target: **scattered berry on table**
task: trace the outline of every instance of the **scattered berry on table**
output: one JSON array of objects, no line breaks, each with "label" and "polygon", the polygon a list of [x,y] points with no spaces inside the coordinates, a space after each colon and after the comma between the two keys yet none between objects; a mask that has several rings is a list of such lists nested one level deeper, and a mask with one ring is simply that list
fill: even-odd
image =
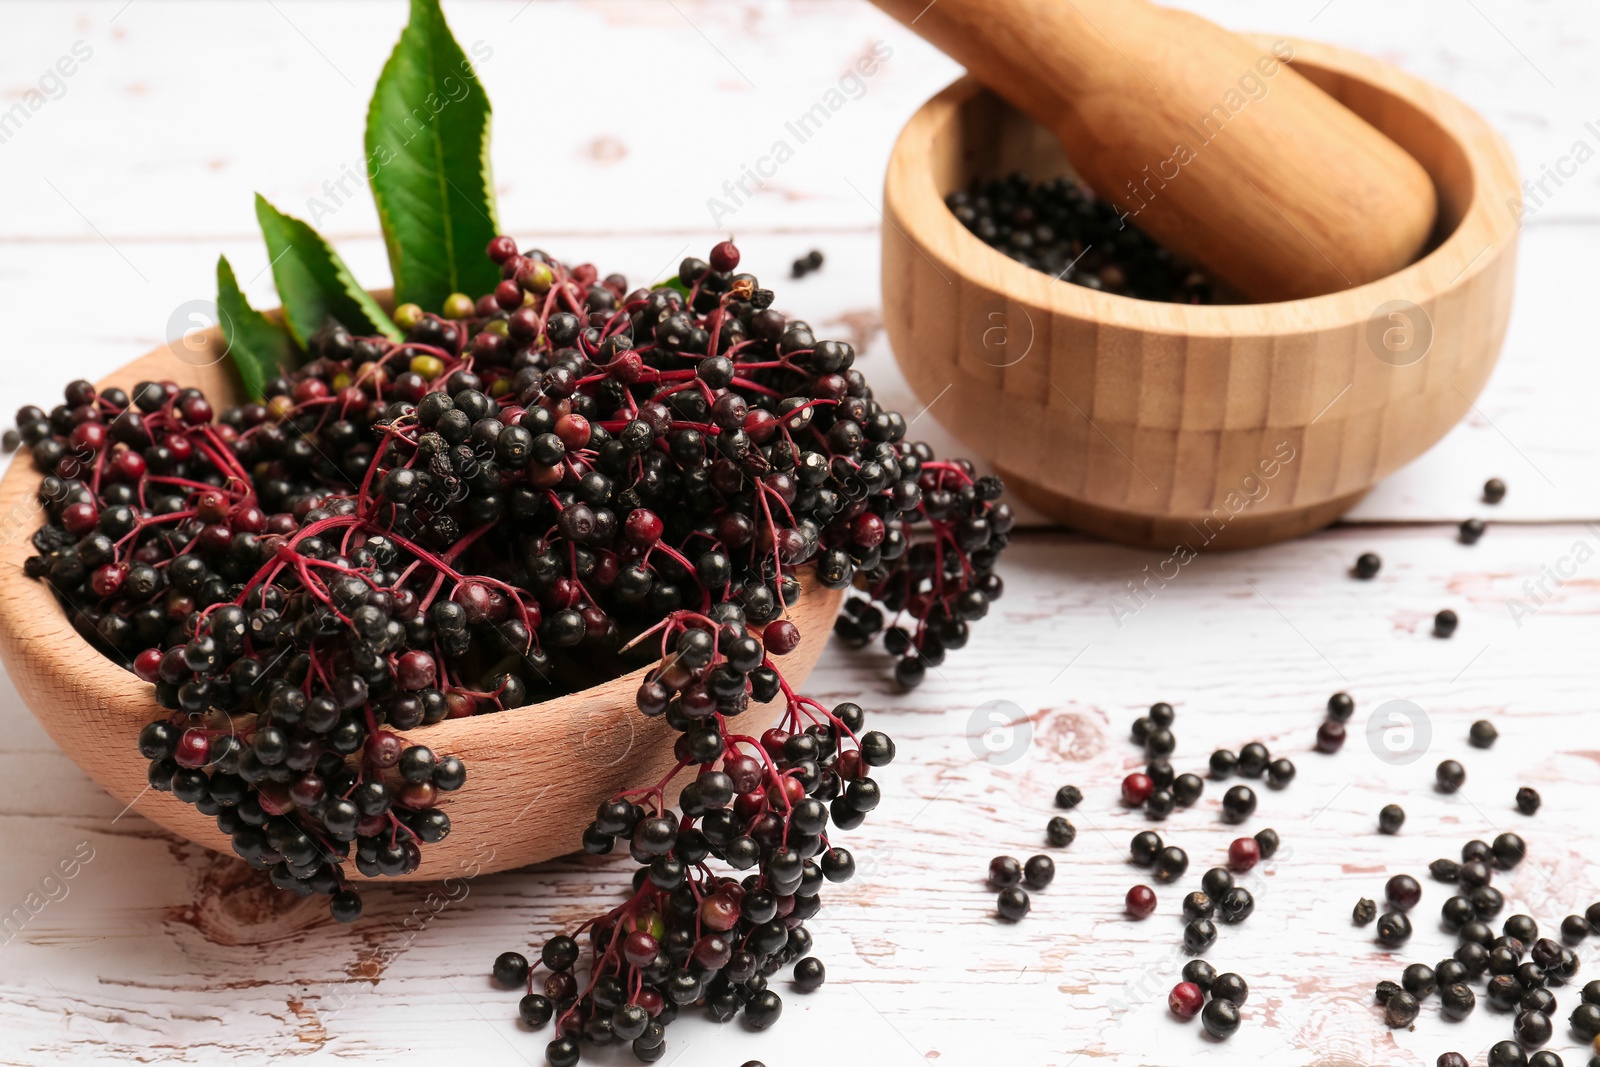
[{"label": "scattered berry on table", "polygon": [[1361,555],[1357,558],[1353,571],[1355,577],[1365,580],[1375,577],[1380,571],[1382,564],[1380,557],[1376,554],[1368,552]]},{"label": "scattered berry on table", "polygon": [[1372,899],[1363,897],[1359,899],[1353,910],[1352,917],[1354,925],[1365,926],[1373,922],[1377,915],[1377,908],[1375,903]]},{"label": "scattered berry on table", "polygon": [[1490,478],[1484,484],[1482,494],[1483,501],[1490,504],[1498,504],[1504,499],[1506,492],[1506,484],[1500,478]]},{"label": "scattered berry on table", "polygon": [[1197,1016],[1204,1006],[1205,996],[1201,988],[1193,982],[1183,981],[1175,985],[1169,994],[1168,1003],[1171,1012],[1181,1018],[1188,1019]]},{"label": "scattered berry on table", "polygon": [[1434,616],[1433,636],[1440,638],[1450,638],[1457,629],[1459,621],[1456,612],[1450,609],[1443,609]]},{"label": "scattered berry on table", "polygon": [[1001,891],[997,898],[997,910],[1002,919],[1017,923],[1028,914],[1031,908],[1031,901],[1026,891],[1017,886],[1012,886]]},{"label": "scattered berry on table", "polygon": [[1378,826],[1381,833],[1392,835],[1398,833],[1405,821],[1406,816],[1404,810],[1397,804],[1389,804],[1380,809],[1378,820]]},{"label": "scattered berry on table", "polygon": [[1516,793],[1515,800],[1518,811],[1525,815],[1533,815],[1539,810],[1542,800],[1538,791],[1530,787],[1520,787]]},{"label": "scattered berry on table", "polygon": [[1498,732],[1493,723],[1487,720],[1477,720],[1471,726],[1469,732],[1470,743],[1475,747],[1485,749],[1492,747],[1498,737]]},{"label": "scattered berry on table", "polygon": [[1327,702],[1327,712],[1328,716],[1340,722],[1348,722],[1353,715],[1355,708],[1354,700],[1348,693],[1340,691],[1330,696]]},{"label": "scattered berry on table", "polygon": [[1148,886],[1140,884],[1128,889],[1125,900],[1125,907],[1128,914],[1134,919],[1144,919],[1154,912],[1157,904],[1157,899],[1153,890]]},{"label": "scattered berry on table", "polygon": [[1465,782],[1466,774],[1464,767],[1457,760],[1447,759],[1439,763],[1436,769],[1436,787],[1440,793],[1452,794],[1458,791]]},{"label": "scattered berry on table", "polygon": [[1055,805],[1064,810],[1070,810],[1077,807],[1082,801],[1083,795],[1076,785],[1064,785],[1058,789],[1055,795]]},{"label": "scattered berry on table", "polygon": [[1486,527],[1485,523],[1481,520],[1475,518],[1463,521],[1460,525],[1458,531],[1458,536],[1461,543],[1469,545],[1474,544],[1481,538],[1485,531]]}]

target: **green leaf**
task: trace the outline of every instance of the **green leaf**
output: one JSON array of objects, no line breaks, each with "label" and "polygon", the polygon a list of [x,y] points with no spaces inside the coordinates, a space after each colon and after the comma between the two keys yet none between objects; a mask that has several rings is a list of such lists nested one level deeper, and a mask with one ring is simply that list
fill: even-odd
[{"label": "green leaf", "polygon": [[263,399],[265,383],[285,368],[292,367],[297,361],[297,353],[288,331],[249,306],[239,287],[231,265],[224,256],[219,258],[217,266],[217,308],[220,327],[227,346],[227,355],[233,360],[249,398],[256,400]]},{"label": "green leaf", "polygon": [[361,288],[334,249],[305,222],[283,214],[258,194],[256,198],[256,212],[271,259],[273,273],[289,330],[303,349],[329,315],[357,335],[383,334],[397,341],[404,336],[374,299]]},{"label": "green leaf", "polygon": [[448,295],[459,291],[475,298],[493,290],[500,279],[498,267],[484,254],[488,242],[499,232],[489,157],[491,107],[476,72],[447,26],[437,0],[411,0],[410,19],[381,74],[368,110],[366,133],[369,173],[393,274],[396,303],[414,303],[438,313]]}]

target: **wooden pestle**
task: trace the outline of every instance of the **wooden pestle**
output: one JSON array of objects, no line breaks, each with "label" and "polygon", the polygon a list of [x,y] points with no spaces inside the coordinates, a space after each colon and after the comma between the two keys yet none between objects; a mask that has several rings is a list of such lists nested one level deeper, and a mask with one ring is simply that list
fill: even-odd
[{"label": "wooden pestle", "polygon": [[1253,301],[1268,302],[1332,293],[1389,275],[1416,259],[1430,235],[1438,208],[1433,183],[1424,168],[1394,142],[1286,65],[1288,45],[1266,51],[1198,16],[1137,0],[934,0],[873,0],[876,4],[962,63],[974,76],[1059,136],[1078,175],[1132,222],[1172,250],[1202,264]]}]

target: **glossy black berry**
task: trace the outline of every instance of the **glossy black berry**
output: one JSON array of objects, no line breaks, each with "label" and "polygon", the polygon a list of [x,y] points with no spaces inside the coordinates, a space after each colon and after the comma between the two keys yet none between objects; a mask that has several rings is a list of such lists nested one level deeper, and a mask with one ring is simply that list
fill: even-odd
[{"label": "glossy black berry", "polygon": [[1016,886],[1002,890],[998,895],[996,907],[1001,918],[1011,922],[1018,922],[1028,914],[1031,908],[1031,901],[1026,891]]},{"label": "glossy black berry", "polygon": [[1517,808],[1523,815],[1533,815],[1539,810],[1542,800],[1538,791],[1530,787],[1520,787],[1517,791],[1515,799]]},{"label": "glossy black berry", "polygon": [[1133,836],[1130,843],[1130,857],[1133,863],[1146,868],[1153,864],[1165,845],[1159,835],[1153,831],[1141,831]]},{"label": "glossy black berry", "polygon": [[1249,988],[1245,980],[1238,973],[1227,972],[1216,975],[1209,992],[1213,998],[1230,1001],[1237,1007],[1242,1007],[1248,998]]},{"label": "glossy black berry", "polygon": [[493,966],[493,976],[499,984],[510,987],[523,985],[527,982],[529,971],[529,961],[520,953],[507,951],[495,958]]},{"label": "glossy black berry", "polygon": [[1210,963],[1202,959],[1193,959],[1186,963],[1181,972],[1183,980],[1193,983],[1203,991],[1209,993],[1217,973]]},{"label": "glossy black berry", "polygon": [[1008,856],[998,856],[991,860],[988,870],[988,883],[996,889],[1002,889],[1017,885],[1021,882],[1023,875],[1021,864],[1015,858]]},{"label": "glossy black berry", "polygon": [[1376,929],[1378,942],[1388,948],[1397,948],[1403,946],[1412,935],[1412,924],[1403,912],[1389,912],[1382,915],[1378,920]]},{"label": "glossy black berry", "polygon": [[1515,1042],[1507,1040],[1496,1043],[1490,1048],[1486,1062],[1487,1067],[1527,1067],[1527,1056],[1523,1049]]},{"label": "glossy black berry", "polygon": [[1258,846],[1260,858],[1264,860],[1270,859],[1276,854],[1280,845],[1280,838],[1277,832],[1271,828],[1265,828],[1254,835]]},{"label": "glossy black berry", "polygon": [[1471,987],[1464,982],[1457,982],[1440,987],[1441,1010],[1448,1017],[1454,1019],[1464,1018],[1474,1010],[1476,1005],[1476,996]]},{"label": "glossy black berry", "polygon": [[1197,775],[1187,772],[1177,776],[1172,783],[1171,792],[1174,803],[1179,807],[1186,808],[1194,804],[1202,796],[1204,788],[1204,781]]},{"label": "glossy black berry", "polygon": [[1295,777],[1296,769],[1292,761],[1286,758],[1278,758],[1269,763],[1266,770],[1266,775],[1269,786],[1275,789],[1281,789],[1287,786]]},{"label": "glossy black berry", "polygon": [[1082,802],[1083,794],[1075,785],[1064,785],[1058,789],[1055,795],[1055,805],[1064,810],[1070,810],[1075,808]]},{"label": "glossy black berry", "polygon": [[1526,844],[1520,836],[1511,832],[1498,834],[1492,845],[1493,862],[1496,868],[1504,870],[1513,868],[1519,864],[1526,855]]},{"label": "glossy black berry", "polygon": [[1207,919],[1196,919],[1186,924],[1183,933],[1184,947],[1190,952],[1197,955],[1206,952],[1216,941],[1217,929],[1213,922]]},{"label": "glossy black berry", "polygon": [[1225,893],[1235,886],[1232,872],[1224,867],[1209,868],[1202,878],[1202,889],[1214,900],[1218,900]]},{"label": "glossy black berry", "polygon": [[1378,573],[1382,565],[1380,558],[1376,553],[1362,553],[1356,560],[1353,572],[1357,578],[1365,580],[1375,577]]},{"label": "glossy black berry", "polygon": [[1492,747],[1498,737],[1498,732],[1493,723],[1487,720],[1476,720],[1469,729],[1469,741],[1475,748],[1486,749]]},{"label": "glossy black berry", "polygon": [[1056,872],[1054,861],[1047,855],[1035,855],[1025,863],[1023,875],[1025,884],[1032,889],[1038,890],[1048,887],[1054,879]]},{"label": "glossy black berry", "polygon": [[1238,757],[1233,751],[1225,749],[1218,749],[1211,754],[1209,761],[1209,769],[1211,777],[1218,779],[1226,778],[1235,773],[1238,763]]},{"label": "glossy black berry", "polygon": [[1421,999],[1428,997],[1435,991],[1437,984],[1434,969],[1422,963],[1414,963],[1407,966],[1402,974],[1401,984],[1406,991]]},{"label": "glossy black berry", "polygon": [[1341,691],[1335,693],[1328,698],[1327,705],[1327,712],[1330,717],[1341,722],[1348,722],[1354,714],[1355,702],[1349,694]]},{"label": "glossy black berry", "polygon": [[1461,543],[1470,545],[1476,543],[1482,536],[1486,528],[1485,524],[1482,520],[1474,518],[1463,521],[1458,528],[1458,536]]},{"label": "glossy black berry", "polygon": [[1423,890],[1417,879],[1407,874],[1399,874],[1391,877],[1385,885],[1385,895],[1391,907],[1403,911],[1408,911],[1419,903]]},{"label": "glossy black berry", "polygon": [[1484,484],[1482,492],[1482,499],[1488,504],[1498,504],[1503,500],[1506,493],[1506,485],[1504,481],[1498,478],[1489,478]]},{"label": "glossy black berry", "polygon": [[1167,846],[1160,851],[1154,861],[1153,874],[1157,881],[1165,883],[1173,881],[1182,876],[1188,868],[1189,860],[1185,850],[1175,846]]},{"label": "glossy black berry", "polygon": [[1439,763],[1436,769],[1436,787],[1440,793],[1452,794],[1458,791],[1465,782],[1466,774],[1465,768],[1456,760],[1447,759]]},{"label": "glossy black berry", "polygon": [[1450,609],[1442,609],[1434,616],[1433,635],[1439,638],[1450,638],[1458,627],[1459,620],[1456,612]]},{"label": "glossy black berry", "polygon": [[1264,773],[1271,758],[1270,753],[1266,746],[1258,742],[1251,742],[1242,747],[1239,753],[1236,771],[1241,777],[1258,778]]},{"label": "glossy black berry", "polygon": [[812,992],[821,987],[826,979],[826,971],[823,962],[812,955],[801,960],[795,965],[793,976],[796,987],[803,992]]},{"label": "glossy black berry", "polygon": [[1214,1037],[1225,1040],[1238,1030],[1241,1020],[1239,1008],[1230,1000],[1212,998],[1205,1006],[1201,1013],[1201,1019],[1206,1031]]},{"label": "glossy black berry", "polygon": [[1237,785],[1232,787],[1225,793],[1222,806],[1225,821],[1232,823],[1244,822],[1255,811],[1257,804],[1256,794],[1249,786]]},{"label": "glossy black berry", "polygon": [[1398,804],[1389,804],[1380,809],[1378,820],[1378,828],[1381,833],[1392,835],[1398,833],[1405,821],[1406,816],[1404,811]]}]

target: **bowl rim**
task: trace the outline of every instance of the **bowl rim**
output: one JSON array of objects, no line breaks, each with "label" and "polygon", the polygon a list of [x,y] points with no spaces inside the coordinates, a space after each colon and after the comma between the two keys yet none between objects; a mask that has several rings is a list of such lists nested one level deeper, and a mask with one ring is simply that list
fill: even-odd
[{"label": "bowl rim", "polygon": [[[1490,199],[1507,188],[1519,194],[1517,165],[1505,140],[1483,117],[1446,90],[1370,56],[1335,45],[1273,34],[1242,34],[1263,47],[1286,40],[1295,51],[1288,64],[1354,79],[1405,102],[1450,137],[1470,168],[1471,199],[1448,236],[1419,259],[1389,276],[1336,292],[1278,302],[1199,305],[1143,300],[1064,283],[1023,265],[984,243],[951,215],[928,167],[914,164],[909,157],[954,122],[961,107],[989,88],[967,74],[924,102],[906,123],[892,148],[884,186],[886,219],[938,218],[941,224],[900,228],[900,235],[956,276],[967,274],[959,265],[976,259],[1008,299],[1042,312],[1155,334],[1221,337],[1310,333],[1367,319],[1385,300],[1410,296],[1416,304],[1490,267],[1496,258],[1484,254],[1514,236],[1521,226],[1508,211],[1496,209]],[[1498,173],[1506,175],[1508,185],[1484,180]]]}]

